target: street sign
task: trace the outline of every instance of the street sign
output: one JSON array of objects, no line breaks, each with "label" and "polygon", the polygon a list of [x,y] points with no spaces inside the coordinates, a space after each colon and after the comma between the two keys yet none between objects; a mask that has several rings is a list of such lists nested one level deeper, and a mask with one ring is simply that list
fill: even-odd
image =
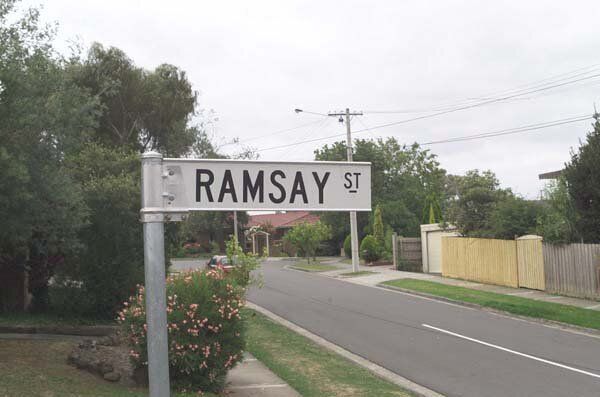
[{"label": "street sign", "polygon": [[241,210],[296,210],[329,211],[371,211],[370,163],[346,162],[284,162],[178,159],[163,159],[161,154],[154,152],[142,154],[142,199],[141,220],[143,224],[147,326],[148,370],[150,397],[166,397],[170,395],[166,301],[164,236],[164,222],[182,220],[187,212],[202,210],[226,211]]},{"label": "street sign", "polygon": [[371,211],[370,163],[352,162],[283,162],[228,160],[167,159],[162,161],[164,179],[163,184],[165,201],[164,205],[170,212],[202,210],[288,210],[333,211]]}]

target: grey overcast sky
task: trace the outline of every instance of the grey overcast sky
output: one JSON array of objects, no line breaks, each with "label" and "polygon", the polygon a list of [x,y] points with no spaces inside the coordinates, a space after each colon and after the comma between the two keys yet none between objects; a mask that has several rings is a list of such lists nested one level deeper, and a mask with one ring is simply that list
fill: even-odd
[{"label": "grey overcast sky", "polygon": [[[356,134],[357,138],[394,136],[404,143],[433,141],[592,114],[595,101],[600,107],[600,77],[589,77],[600,73],[600,8],[597,1],[351,1],[208,1],[54,0],[43,3],[43,20],[59,22],[58,46],[65,49],[73,39],[87,46],[94,41],[121,48],[139,65],[150,69],[165,61],[185,69],[199,95],[200,108],[214,109],[218,118],[215,129],[221,139],[239,137],[241,141],[315,121],[309,126],[247,142],[258,149],[262,159],[283,160],[312,160],[314,148],[341,138],[334,138],[273,150],[259,151],[268,148],[343,133],[345,129],[336,119],[292,112],[295,107],[324,113],[349,107],[366,113],[353,121],[353,130],[372,129]],[[532,199],[537,196],[542,185],[537,178],[538,173],[560,169],[590,128],[590,120],[520,134],[429,146],[449,172],[459,174],[474,168],[494,170],[503,185]],[[431,113],[370,113],[381,111],[421,111],[447,105],[497,98],[499,93],[555,76],[546,83],[577,75],[586,80],[440,116],[383,128],[373,127]],[[233,153],[237,147],[228,145],[222,149]],[[22,5],[40,5],[40,1],[26,1]]]}]

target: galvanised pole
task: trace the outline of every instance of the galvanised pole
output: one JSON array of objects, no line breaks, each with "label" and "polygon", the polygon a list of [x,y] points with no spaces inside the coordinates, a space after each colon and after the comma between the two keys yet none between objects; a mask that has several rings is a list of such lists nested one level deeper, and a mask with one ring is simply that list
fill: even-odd
[{"label": "galvanised pole", "polygon": [[[163,203],[162,170],[162,154],[155,152],[149,152],[142,155],[142,205],[141,220],[143,224],[145,279],[145,289],[147,332],[148,369],[150,397],[170,397],[168,350],[168,337],[166,307],[166,288],[164,242],[164,214],[159,211],[164,207]],[[150,209],[154,210],[152,214],[144,212]]]}]

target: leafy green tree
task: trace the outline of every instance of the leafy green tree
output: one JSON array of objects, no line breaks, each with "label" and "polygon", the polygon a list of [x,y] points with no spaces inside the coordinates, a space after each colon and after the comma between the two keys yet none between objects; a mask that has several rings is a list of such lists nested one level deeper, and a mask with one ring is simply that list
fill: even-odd
[{"label": "leafy green tree", "polygon": [[30,291],[34,294],[34,308],[43,309],[47,303],[47,283],[57,266],[76,253],[79,247],[78,230],[85,224],[86,212],[80,188],[64,170],[64,152],[76,151],[94,127],[97,113],[97,102],[73,83],[63,71],[66,61],[52,49],[53,30],[40,26],[38,10],[30,9],[21,16],[15,14],[15,1],[5,0],[0,3],[0,167],[0,218],[2,222],[0,229],[0,268],[10,267],[28,270],[30,277]]},{"label": "leafy green tree", "polygon": [[[441,197],[443,193],[445,171],[440,167],[435,155],[417,145],[402,145],[394,138],[372,140],[355,140],[353,147],[353,160],[358,161],[371,161],[371,184],[373,205],[381,205],[382,216],[393,229],[405,236],[418,236],[423,203],[429,191],[434,192]],[[343,240],[349,232],[349,219],[347,213],[328,212],[321,215],[322,221],[331,226],[333,238],[340,247]],[[326,145],[315,151],[315,160],[342,161],[346,159],[346,142],[337,142],[331,145]],[[358,213],[359,238],[371,231],[371,222],[367,213]]]},{"label": "leafy green tree", "polygon": [[90,144],[78,153],[68,157],[67,162],[70,173],[81,186],[85,203],[89,211],[88,222],[79,234],[83,245],[79,254],[77,263],[64,269],[58,280],[77,280],[82,283],[77,287],[67,283],[56,283],[71,289],[60,291],[68,296],[85,296],[76,314],[92,315],[110,318],[126,297],[132,293],[136,284],[143,283],[143,263],[142,226],[139,221],[140,163],[139,155],[134,151],[110,148],[97,144]]},{"label": "leafy green tree", "polygon": [[508,189],[501,189],[498,180],[493,172],[489,171],[470,170],[463,176],[449,176],[447,184],[448,210],[448,221],[456,225],[464,235],[484,237],[494,237],[492,214],[500,202],[513,195]]},{"label": "leafy green tree", "polygon": [[544,189],[542,195],[542,210],[538,216],[536,234],[543,236],[544,240],[551,243],[569,243],[579,241],[580,237],[576,228],[578,221],[578,216],[568,189],[567,183],[564,177],[548,184]]},{"label": "leafy green tree", "polygon": [[305,223],[301,223],[295,226],[284,236],[284,240],[288,242],[297,248],[298,253],[302,255],[310,262],[310,258],[315,258],[317,249],[322,241],[330,237],[330,228],[326,225],[320,222],[313,223],[315,224]]},{"label": "leafy green tree", "polygon": [[573,201],[573,204],[577,213],[577,230],[584,242],[600,242],[600,172],[598,172],[600,161],[600,114],[596,113],[592,131],[587,135],[586,140],[579,148],[578,150],[571,153],[571,160],[566,166],[564,173],[567,183],[569,193]]},{"label": "leafy green tree", "polygon": [[103,110],[95,136],[96,141],[108,146],[138,151],[157,150],[168,156],[177,156],[189,153],[202,130],[188,125],[195,110],[197,95],[183,71],[173,65],[163,64],[152,71],[148,71],[134,65],[133,61],[122,51],[113,47],[106,48],[95,42],[91,47],[85,59],[71,63],[70,72],[77,84],[85,88],[100,101]]},{"label": "leafy green tree", "polygon": [[543,209],[541,203],[524,199],[516,196],[509,196],[498,202],[496,206],[490,215],[491,223],[490,235],[495,238],[506,239],[512,239],[518,236],[536,233],[537,220]]}]

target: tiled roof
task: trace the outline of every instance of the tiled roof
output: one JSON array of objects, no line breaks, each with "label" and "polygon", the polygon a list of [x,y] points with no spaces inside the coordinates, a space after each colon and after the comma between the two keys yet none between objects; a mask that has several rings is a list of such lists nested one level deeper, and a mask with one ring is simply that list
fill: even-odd
[{"label": "tiled roof", "polygon": [[275,228],[288,228],[300,223],[306,222],[309,223],[315,223],[319,221],[319,217],[307,211],[290,211],[292,212],[269,214],[251,215],[246,226],[251,227],[270,223]]}]

